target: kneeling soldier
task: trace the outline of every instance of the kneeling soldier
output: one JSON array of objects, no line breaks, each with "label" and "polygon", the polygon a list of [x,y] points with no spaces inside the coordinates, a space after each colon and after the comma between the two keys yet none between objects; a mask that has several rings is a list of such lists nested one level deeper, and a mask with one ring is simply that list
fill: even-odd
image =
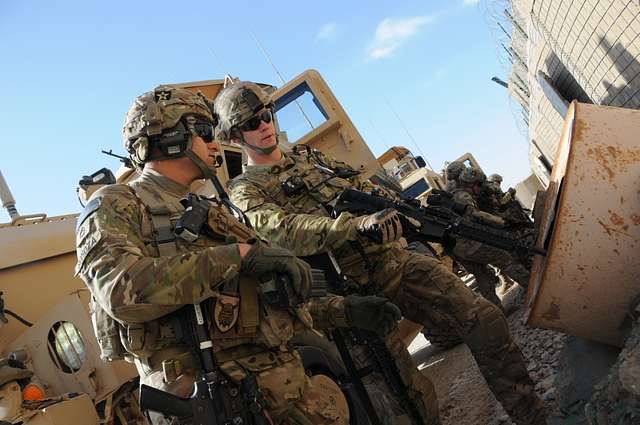
[{"label": "kneeling soldier", "polygon": [[[258,234],[277,245],[291,250],[300,257],[332,251],[342,271],[350,278],[363,285],[372,285],[372,291],[390,298],[401,310],[405,317],[428,328],[453,329],[468,345],[495,396],[517,424],[542,424],[546,421],[541,402],[534,392],[534,385],[527,372],[522,355],[510,336],[505,318],[498,307],[478,297],[436,259],[404,248],[400,241],[402,231],[395,210],[386,210],[370,216],[356,217],[346,212],[333,219],[328,212],[345,187],[368,191],[373,186],[356,178],[357,173],[346,164],[332,159],[313,149],[296,149],[291,153],[283,153],[278,145],[273,119],[273,102],[260,87],[251,82],[236,82],[223,90],[216,99],[214,107],[220,118],[216,133],[219,140],[233,140],[241,144],[249,160],[244,173],[230,183],[231,198],[247,215]],[[437,421],[437,405],[432,386],[417,385],[415,390],[422,391],[432,421]],[[419,374],[415,369],[405,374],[408,387],[416,384]]]}]

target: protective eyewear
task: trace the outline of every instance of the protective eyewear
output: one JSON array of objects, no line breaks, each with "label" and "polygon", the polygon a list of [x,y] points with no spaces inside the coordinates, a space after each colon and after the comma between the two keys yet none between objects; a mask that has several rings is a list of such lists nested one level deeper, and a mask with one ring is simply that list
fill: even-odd
[{"label": "protective eyewear", "polygon": [[259,127],[262,120],[267,124],[271,122],[273,118],[272,111],[267,109],[246,121],[238,126],[240,130],[245,132],[257,130]]},{"label": "protective eyewear", "polygon": [[193,124],[193,128],[196,134],[203,139],[205,143],[210,143],[214,140],[215,136],[214,129],[214,125],[210,122],[198,120]]}]

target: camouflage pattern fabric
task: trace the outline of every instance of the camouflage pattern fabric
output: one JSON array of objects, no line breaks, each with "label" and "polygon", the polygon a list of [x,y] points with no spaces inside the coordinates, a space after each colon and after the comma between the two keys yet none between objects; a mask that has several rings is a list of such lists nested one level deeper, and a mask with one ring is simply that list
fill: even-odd
[{"label": "camouflage pattern fabric", "polygon": [[478,293],[486,299],[504,311],[501,301],[496,292],[496,288],[500,282],[498,275],[489,265],[461,259],[457,257],[457,259],[467,272],[473,274],[476,280],[478,287]]},{"label": "camouflage pattern fabric", "polygon": [[[480,242],[463,239],[457,241],[455,246],[452,252],[455,258],[465,265],[465,263],[490,264],[498,268],[505,274],[525,288],[529,285],[530,271],[520,261],[515,255],[504,250],[486,245]],[[461,189],[454,191],[453,200],[467,206],[467,214],[476,219],[495,226],[501,226],[505,224],[501,218],[479,210],[476,202],[472,195],[464,190]]]},{"label": "camouflage pattern fabric", "polygon": [[[141,382],[185,397],[192,391],[194,372],[190,349],[177,339],[175,328],[169,326],[171,314],[185,305],[206,301],[204,311],[213,314],[215,301],[219,296],[217,284],[240,278],[240,295],[245,277],[239,275],[241,261],[237,244],[225,245],[224,235],[215,238],[202,235],[191,243],[179,238],[175,240],[175,255],[161,257],[154,242],[151,208],[140,199],[153,199],[173,224],[185,212],[180,200],[186,196],[188,188],[147,168],[138,179],[126,185],[105,186],[94,194],[77,231],[77,272],[85,282],[98,306],[117,322],[121,329],[122,343],[141,374]],[[263,305],[259,308],[259,323],[253,327],[244,327],[241,303],[240,317],[231,330],[223,333],[213,324],[211,331],[215,349],[223,371],[233,379],[239,370],[255,372],[262,390],[267,396],[269,408],[278,414],[296,406],[308,385],[307,378],[297,355],[285,347],[296,330],[311,327],[311,319],[306,307],[299,308],[297,314]],[[211,208],[217,210],[217,217],[227,215],[229,220],[236,220],[220,206],[212,203]],[[155,425],[172,423],[160,415],[152,414]],[[161,368],[168,360],[174,366],[169,373]],[[336,423],[326,418],[323,423]],[[315,313],[322,317],[322,310]]]},{"label": "camouflage pattern fabric", "polygon": [[[349,224],[351,217],[344,213],[336,219],[331,219],[327,210],[344,188],[351,187],[362,190],[370,189],[371,185],[357,178],[343,179],[332,175],[326,168],[348,167],[345,163],[330,159],[318,152],[304,153],[284,154],[280,163],[270,166],[247,166],[244,174],[230,182],[230,192],[233,202],[244,210],[258,234],[300,255],[309,255],[333,250],[344,273],[363,285],[374,284],[377,293],[390,298],[402,311],[405,318],[428,327],[442,322],[459,334],[469,346],[494,394],[517,424],[545,424],[543,407],[533,391],[533,384],[527,373],[522,355],[509,334],[505,319],[499,309],[482,298],[478,298],[454,275],[443,266],[437,259],[403,249],[400,243],[376,245],[361,239],[367,261],[348,242],[356,239]],[[292,179],[303,180],[305,190],[287,196],[281,184]],[[398,365],[409,375],[416,375],[415,366],[409,371],[401,361]],[[436,396],[422,393],[428,399]],[[435,400],[426,404],[434,405]]]},{"label": "camouflage pattern fabric", "polygon": [[261,87],[254,83],[243,81],[235,81],[231,86],[227,86],[221,92],[216,99],[215,106],[215,111],[219,118],[219,122],[216,132],[216,139],[220,141],[227,141],[231,140],[232,136],[231,132],[234,127],[246,121],[251,118],[264,107],[272,107],[271,98]]}]

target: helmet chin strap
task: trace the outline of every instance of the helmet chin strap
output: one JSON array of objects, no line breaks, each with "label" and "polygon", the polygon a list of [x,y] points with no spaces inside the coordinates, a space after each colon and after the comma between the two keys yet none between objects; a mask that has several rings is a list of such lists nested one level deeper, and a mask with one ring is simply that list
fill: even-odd
[{"label": "helmet chin strap", "polygon": [[189,158],[201,171],[204,179],[210,179],[216,176],[216,172],[215,167],[210,167],[201,159],[189,148],[184,152],[185,156]]},{"label": "helmet chin strap", "polygon": [[215,166],[209,166],[200,158],[194,153],[192,149],[193,141],[193,135],[191,134],[189,138],[186,150],[184,151],[184,155],[188,158],[199,168],[203,175],[203,178],[208,180],[214,178],[216,175],[216,171]]},{"label": "helmet chin strap", "polygon": [[265,148],[258,147],[250,144],[245,140],[243,135],[241,131],[238,131],[240,138],[241,144],[251,149],[264,155],[268,155],[275,151],[278,146],[279,142],[279,141],[276,135],[276,143],[272,146]]}]

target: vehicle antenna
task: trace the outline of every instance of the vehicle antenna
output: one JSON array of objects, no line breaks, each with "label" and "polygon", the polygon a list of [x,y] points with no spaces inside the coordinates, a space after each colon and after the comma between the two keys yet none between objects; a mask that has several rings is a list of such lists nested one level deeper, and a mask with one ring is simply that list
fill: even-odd
[{"label": "vehicle antenna", "polygon": [[223,75],[229,75],[229,74],[226,70],[222,62],[217,54],[213,48],[211,48],[211,51],[216,61],[216,63]]},{"label": "vehicle antenna", "polygon": [[379,139],[381,140],[387,149],[390,149],[390,147],[387,142],[386,140],[379,131],[377,127],[374,125],[373,120],[370,119],[372,118],[368,118],[368,120],[371,126],[374,130]]},{"label": "vehicle antenna", "polygon": [[[260,42],[256,34],[252,31],[252,35],[258,47],[261,51],[266,59],[273,69],[279,79],[281,84],[286,84],[284,79],[266,51]],[[295,102],[303,116],[312,129],[315,128],[311,121],[303,109],[300,103],[296,99]]]},{"label": "vehicle antenna", "polygon": [[395,116],[405,131],[407,135],[414,145],[417,150],[422,156],[429,168],[433,171],[435,170],[433,168],[415,140],[404,123],[391,104],[388,99],[385,99],[386,104]]},{"label": "vehicle antenna", "polygon": [[7,184],[0,170],[0,200],[2,201],[2,205],[8,212],[12,220],[20,216],[15,206],[15,201]]}]

